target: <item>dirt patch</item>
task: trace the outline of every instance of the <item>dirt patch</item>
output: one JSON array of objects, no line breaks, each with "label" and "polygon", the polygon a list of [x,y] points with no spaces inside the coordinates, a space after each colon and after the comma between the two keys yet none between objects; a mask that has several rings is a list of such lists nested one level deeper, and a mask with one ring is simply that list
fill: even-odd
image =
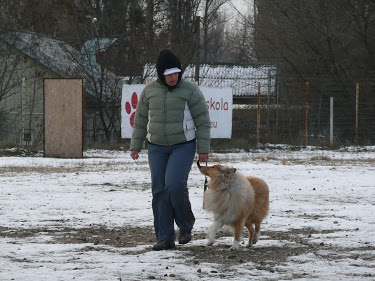
[{"label": "dirt patch", "polygon": [[[177,244],[177,250],[184,252],[188,263],[199,268],[199,264],[204,263],[208,263],[221,264],[221,272],[229,271],[232,266],[251,262],[257,270],[265,270],[272,273],[279,270],[278,266],[287,262],[290,257],[294,257],[309,253],[313,253],[320,258],[330,260],[338,260],[342,258],[356,260],[360,255],[362,259],[371,260],[375,258],[374,252],[375,248],[373,245],[364,245],[364,247],[346,249],[322,243],[319,244],[312,241],[312,235],[339,232],[340,230],[330,231],[332,230],[320,231],[312,229],[304,229],[290,230],[285,232],[273,231],[265,231],[261,233],[259,245],[249,249],[245,248],[245,240],[241,243],[239,251],[230,251],[230,244],[220,242],[220,238],[233,236],[230,231],[222,229],[217,234],[218,243],[211,247],[204,245],[195,245],[181,246]],[[75,244],[90,244],[94,245],[83,248],[83,251],[99,251],[104,250],[108,251],[108,248],[102,248],[99,246],[109,246],[122,249],[131,248],[142,245],[151,245],[156,242],[152,227],[126,227],[109,229],[104,226],[92,226],[94,227],[79,229],[73,229],[67,228],[55,230],[42,229],[13,229],[0,227],[0,237],[6,237],[24,239],[30,237],[35,237],[47,235],[52,238],[46,243]],[[268,240],[279,241],[286,245],[280,246],[262,247],[261,243]],[[194,232],[193,240],[198,240],[205,239],[206,234],[202,232]],[[137,251],[132,250],[127,253],[135,255],[152,250],[151,246]]]},{"label": "dirt patch", "polygon": [[[24,166],[14,165],[4,166],[0,167],[0,175],[5,174],[8,176],[12,175],[16,177],[21,173],[32,174],[32,173],[39,174],[74,174],[78,175],[81,173],[94,173],[98,172],[103,173],[107,171],[119,171],[124,172],[130,168],[126,168],[127,162],[115,162],[111,161],[107,162],[103,161],[100,163],[86,163],[82,161],[75,166],[67,165],[62,164],[62,165],[58,167],[40,166]],[[143,166],[138,166],[132,170],[141,171],[148,171],[149,167],[145,165]]]},{"label": "dirt patch", "polygon": [[64,244],[68,244],[91,243],[95,245],[103,245],[121,248],[124,247],[134,247],[138,245],[151,244],[155,241],[152,227],[148,228],[144,227],[142,228],[132,227],[109,229],[100,225],[99,227],[81,229],[77,230],[71,229],[67,229],[64,231],[57,233],[56,238],[56,242]]},{"label": "dirt patch", "polygon": [[49,174],[61,173],[65,174],[70,173],[75,173],[77,174],[81,172],[85,172],[83,168],[72,167],[74,168],[68,167],[41,167],[19,166],[9,166],[7,167],[0,167],[0,174],[2,174],[9,173],[14,175],[15,176],[19,176],[20,173],[25,173],[29,174],[33,173],[44,174]]}]

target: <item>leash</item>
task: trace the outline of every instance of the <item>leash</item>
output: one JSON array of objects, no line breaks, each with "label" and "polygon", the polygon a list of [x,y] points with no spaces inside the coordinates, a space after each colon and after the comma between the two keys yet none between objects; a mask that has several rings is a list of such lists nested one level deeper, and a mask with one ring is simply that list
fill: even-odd
[{"label": "leash", "polygon": [[[208,180],[206,174],[205,177],[204,187],[203,200],[203,204],[202,208],[204,209],[204,194],[206,191],[208,187]],[[199,168],[201,167],[200,162],[198,159],[197,164],[198,168]],[[207,165],[207,160],[206,162],[206,167]]]}]

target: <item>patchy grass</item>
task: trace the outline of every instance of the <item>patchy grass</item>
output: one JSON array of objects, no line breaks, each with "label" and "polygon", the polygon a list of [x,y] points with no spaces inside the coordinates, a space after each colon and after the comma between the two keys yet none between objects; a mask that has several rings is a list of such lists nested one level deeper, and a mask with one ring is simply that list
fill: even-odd
[{"label": "patchy grass", "polygon": [[0,149],[0,157],[39,157],[43,156],[43,152],[40,150],[36,149],[14,148],[10,148],[8,149]]}]

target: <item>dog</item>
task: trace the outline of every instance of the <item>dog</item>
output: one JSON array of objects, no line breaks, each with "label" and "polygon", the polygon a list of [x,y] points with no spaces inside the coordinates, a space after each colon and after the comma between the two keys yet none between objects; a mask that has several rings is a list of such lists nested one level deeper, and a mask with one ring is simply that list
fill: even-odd
[{"label": "dog", "polygon": [[[209,177],[208,188],[204,194],[204,209],[214,214],[214,220],[208,232],[208,245],[214,245],[216,234],[220,227],[224,225],[230,225],[234,230],[234,241],[231,250],[238,250],[241,236],[245,225],[249,232],[249,239],[246,247],[250,247],[259,240],[260,226],[263,220],[267,216],[269,209],[269,188],[265,181],[256,177],[246,177],[234,168],[227,166],[220,165],[208,166],[201,166],[198,160],[197,164],[201,173]],[[256,227],[254,233],[253,223]]]}]

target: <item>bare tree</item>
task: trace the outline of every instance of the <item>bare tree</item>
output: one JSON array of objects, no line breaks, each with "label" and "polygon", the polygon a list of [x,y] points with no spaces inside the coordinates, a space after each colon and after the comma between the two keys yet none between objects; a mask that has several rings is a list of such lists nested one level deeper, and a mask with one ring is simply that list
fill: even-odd
[{"label": "bare tree", "polygon": [[202,59],[203,63],[211,62],[216,61],[223,61],[225,56],[222,55],[226,48],[225,39],[225,25],[228,21],[228,19],[224,12],[220,11],[224,4],[228,2],[227,0],[222,0],[218,1],[214,0],[204,0],[202,4],[203,8],[203,14],[202,25],[203,35],[202,33],[203,40],[201,49],[202,51]]},{"label": "bare tree", "polygon": [[232,62],[239,64],[248,64],[256,60],[254,56],[254,43],[253,45],[254,38],[253,33],[254,29],[253,16],[250,10],[248,8],[247,12],[241,12],[241,13],[231,30],[230,35],[231,48],[231,52]]},{"label": "bare tree", "polygon": [[[35,101],[43,99],[41,95],[43,86],[43,82],[42,78],[44,74],[42,70],[37,67],[38,62],[27,57],[24,53],[32,53],[38,43],[31,40],[26,40],[21,43],[19,33],[8,30],[4,31],[0,35],[0,112],[1,140],[12,142],[26,141],[26,144],[39,144],[42,136],[40,134],[43,108]],[[34,132],[39,132],[35,136]]]},{"label": "bare tree", "polygon": [[[305,79],[314,75],[328,75],[340,85],[344,85],[348,79],[357,76],[358,69],[352,67],[358,63],[359,56],[364,57],[374,63],[373,55],[374,25],[374,2],[369,0],[360,2],[351,0],[343,1],[336,0],[332,1],[319,0],[307,1],[288,0],[290,1],[267,0],[265,1],[256,1],[257,10],[255,31],[257,44],[257,56],[261,58],[272,59],[272,55],[276,59],[283,60],[297,73],[300,78]],[[367,63],[365,67],[373,67],[373,63]],[[358,47],[366,52],[358,52]],[[364,62],[363,57],[360,61]]]},{"label": "bare tree", "polygon": [[171,48],[178,54],[183,63],[183,67],[184,67],[193,62],[196,47],[194,30],[195,22],[199,5],[199,1],[175,0],[163,0],[161,3],[157,18],[159,19],[158,29],[159,35],[156,42],[160,41],[158,52],[162,48]]},{"label": "bare tree", "polygon": [[20,111],[19,105],[15,105],[9,104],[10,100],[13,95],[17,95],[21,92],[22,78],[18,76],[18,67],[22,59],[22,55],[16,52],[12,49],[10,45],[6,44],[5,42],[1,42],[0,45],[0,136],[2,140],[10,130],[10,126],[13,126],[14,122],[13,118],[15,115],[19,115]]},{"label": "bare tree", "polygon": [[[225,23],[227,19],[225,13],[220,12],[221,7],[227,0],[214,1],[210,0],[203,1],[197,0],[192,1],[182,0],[84,0],[80,1],[60,0],[5,0],[0,2],[0,21],[3,34],[3,26],[7,26],[12,30],[25,30],[46,35],[58,41],[61,48],[65,49],[65,54],[72,61],[71,70],[64,77],[76,76],[84,77],[97,106],[97,115],[100,121],[100,125],[108,141],[112,135],[120,136],[119,129],[120,115],[121,83],[140,83],[143,75],[143,68],[146,63],[155,63],[159,51],[164,48],[171,48],[179,55],[184,67],[191,63],[196,54],[197,40],[196,18],[203,10],[202,56],[206,62],[211,62],[228,60],[228,43]],[[5,86],[6,80],[1,81]]]},{"label": "bare tree", "polygon": [[[349,139],[353,131],[354,107],[354,93],[355,83],[361,81],[368,85],[361,90],[362,97],[370,96],[373,92],[375,82],[373,78],[374,70],[375,22],[374,1],[370,0],[361,1],[347,0],[310,0],[306,1],[290,0],[286,1],[276,0],[255,1],[256,10],[254,30],[256,56],[261,60],[278,61],[284,65],[282,69],[284,92],[295,87],[299,92],[303,91],[301,87],[307,80],[310,84],[310,97],[318,101],[313,109],[320,114],[320,110],[325,97],[332,96],[336,98],[336,113],[340,118],[342,135]],[[289,92],[297,97],[296,91]]]}]

